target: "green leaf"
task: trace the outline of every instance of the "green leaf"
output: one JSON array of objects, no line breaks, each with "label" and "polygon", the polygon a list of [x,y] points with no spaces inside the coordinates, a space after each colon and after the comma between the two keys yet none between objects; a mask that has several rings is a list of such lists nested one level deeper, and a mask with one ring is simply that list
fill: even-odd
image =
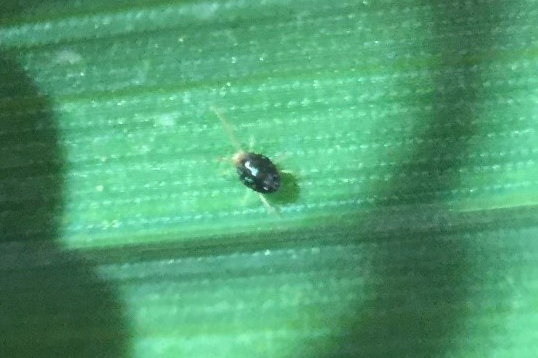
[{"label": "green leaf", "polygon": [[[153,1],[7,0],[0,5],[0,291],[0,357],[305,357],[536,357],[538,327],[538,180],[537,63],[538,13],[532,0],[485,2],[396,0],[360,1]],[[265,197],[277,213],[272,213],[238,180],[231,158],[237,149],[212,107],[222,113],[242,148],[267,155],[284,171],[282,191]]]}]

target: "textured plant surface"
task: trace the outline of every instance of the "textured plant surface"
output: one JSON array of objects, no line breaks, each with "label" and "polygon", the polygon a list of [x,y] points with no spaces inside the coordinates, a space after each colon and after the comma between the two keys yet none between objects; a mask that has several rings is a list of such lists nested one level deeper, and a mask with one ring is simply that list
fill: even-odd
[{"label": "textured plant surface", "polygon": [[[156,1],[142,0],[6,0],[0,8],[0,357],[146,358],[151,357],[301,357],[538,357],[538,26],[538,3],[533,0],[490,0],[468,1],[384,0],[353,1],[289,0]],[[267,197],[280,214],[269,214],[256,195],[241,184],[228,160],[236,149],[210,107],[215,105],[230,122],[243,147],[267,155],[284,170],[282,191]]]}]

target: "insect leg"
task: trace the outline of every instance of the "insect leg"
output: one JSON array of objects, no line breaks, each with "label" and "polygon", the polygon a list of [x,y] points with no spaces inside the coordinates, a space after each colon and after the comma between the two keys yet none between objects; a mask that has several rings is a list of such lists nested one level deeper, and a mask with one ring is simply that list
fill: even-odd
[{"label": "insect leg", "polygon": [[262,203],[270,213],[276,213],[274,214],[280,215],[279,211],[269,203],[265,197],[260,193],[258,193],[258,197],[259,197]]}]

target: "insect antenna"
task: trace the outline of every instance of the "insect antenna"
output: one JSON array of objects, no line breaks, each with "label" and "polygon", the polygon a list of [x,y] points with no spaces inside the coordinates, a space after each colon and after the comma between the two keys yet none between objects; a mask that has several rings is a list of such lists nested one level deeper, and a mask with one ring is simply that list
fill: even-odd
[{"label": "insect antenna", "polygon": [[223,114],[214,106],[210,106],[210,109],[214,112],[216,116],[220,121],[231,142],[236,148],[239,152],[244,152],[244,151],[239,142],[235,136],[233,130],[231,126],[226,120]]}]

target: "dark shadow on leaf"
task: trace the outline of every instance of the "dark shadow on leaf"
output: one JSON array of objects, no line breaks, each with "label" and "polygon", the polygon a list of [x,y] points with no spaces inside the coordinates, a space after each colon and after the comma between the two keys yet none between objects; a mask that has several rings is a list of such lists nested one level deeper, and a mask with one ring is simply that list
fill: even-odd
[{"label": "dark shadow on leaf", "polygon": [[278,191],[267,196],[269,201],[274,204],[287,204],[296,202],[298,200],[300,193],[300,189],[296,178],[293,174],[289,173],[281,173],[281,187]]},{"label": "dark shadow on leaf", "polygon": [[[478,132],[477,115],[482,80],[480,70],[485,55],[479,52],[492,46],[491,29],[498,28],[495,3],[463,2],[449,4],[439,13],[434,13],[435,29],[431,55],[441,62],[432,74],[435,78],[433,93],[414,100],[422,104],[433,106],[428,128],[424,132],[414,134],[418,144],[408,162],[400,167],[395,179],[387,185],[388,189],[378,193],[381,207],[409,207],[409,213],[402,215],[401,228],[380,238],[372,258],[374,269],[371,284],[364,288],[375,291],[374,297],[365,304],[351,310],[349,319],[343,323],[341,334],[308,356],[319,357],[409,357],[418,358],[443,357],[456,347],[455,342],[465,339],[461,328],[466,318],[465,312],[470,288],[466,277],[471,271],[473,257],[448,222],[449,212],[429,204],[441,203],[450,196],[450,191],[461,186],[459,171],[469,151],[468,138]],[[430,226],[418,231],[405,230],[407,225],[412,226],[418,216]],[[389,218],[380,215],[375,220],[379,228],[385,226]],[[432,9],[437,9],[438,2],[431,2]]]},{"label": "dark shadow on leaf", "polygon": [[118,302],[111,286],[96,275],[93,265],[78,254],[60,249],[56,243],[62,211],[62,154],[57,145],[58,137],[49,102],[19,65],[14,54],[0,50],[0,150],[2,159],[0,175],[0,357],[21,358],[33,357],[116,358],[124,356],[126,340],[126,329],[121,306]]}]

